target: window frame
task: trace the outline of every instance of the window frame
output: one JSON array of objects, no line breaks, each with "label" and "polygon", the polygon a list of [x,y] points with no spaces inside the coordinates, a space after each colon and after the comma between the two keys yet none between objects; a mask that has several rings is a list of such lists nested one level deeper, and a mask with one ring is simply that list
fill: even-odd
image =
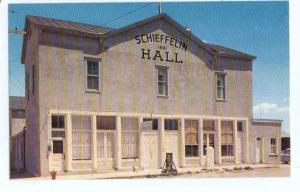
[{"label": "window frame", "polygon": [[[85,89],[86,92],[96,93],[100,93],[101,88],[101,84],[99,83],[101,83],[100,78],[101,78],[100,74],[101,70],[100,69],[101,63],[101,59],[99,58],[88,57],[84,57],[85,71],[85,79],[86,83],[85,87],[86,91]],[[90,61],[97,62],[98,64],[98,75],[94,75],[88,74],[88,61]],[[88,88],[88,77],[98,77],[98,88],[96,89],[92,89]]]},{"label": "window frame", "polygon": [[[278,155],[278,139],[274,137],[272,138],[270,138],[270,155]],[[272,152],[272,148],[274,147],[276,152],[274,153]],[[274,138],[275,144],[272,144],[272,141]]]},{"label": "window frame", "polygon": [[[185,119],[184,121],[185,129],[184,127],[185,147],[185,156],[186,158],[199,157],[199,121],[196,119]],[[187,135],[191,135],[190,134],[194,135],[196,138],[196,144],[187,144],[187,140],[186,139]],[[196,132],[189,131],[188,133],[187,128],[191,128],[193,123],[195,123],[196,127]],[[188,152],[187,148],[188,150],[189,148],[191,153],[186,153]],[[189,125],[189,126],[186,125],[190,124]]]},{"label": "window frame", "polygon": [[[179,123],[179,119],[173,118],[175,119],[170,119],[172,118],[168,119],[164,119],[164,130],[167,131],[179,131],[179,125],[180,127]],[[166,121],[177,121],[177,127],[176,128],[178,129],[166,129],[167,125],[166,127],[167,123]]]},{"label": "window frame", "polygon": [[[168,98],[169,96],[169,67],[167,66],[161,65],[157,65],[155,66],[156,68],[156,87],[157,97],[159,97]],[[165,84],[166,82],[166,94],[164,95],[165,94],[160,94],[159,91],[159,83],[162,83],[159,80],[158,76],[159,72],[159,70],[165,70],[166,72],[166,76],[167,76],[166,80]]]},{"label": "window frame", "polygon": [[[93,147],[92,134],[93,125],[91,124],[93,123],[92,116],[90,115],[81,115],[75,114],[71,116],[72,126],[72,139],[71,137],[72,143],[72,157],[71,157],[73,162],[78,161],[88,161],[92,160]],[[89,144],[88,144],[84,142],[74,144],[73,140],[74,138],[74,133],[78,132],[77,133],[81,132],[85,132],[85,133],[89,132],[90,138],[91,139]],[[90,151],[89,150],[90,156],[87,158],[74,158],[74,147],[77,147],[77,149],[80,147],[88,147]],[[80,129],[74,129],[73,124],[74,117],[76,118],[80,118],[80,122],[81,124]],[[82,129],[83,122],[82,118],[87,118],[89,119],[90,127],[87,129]]]},{"label": "window frame", "polygon": [[[215,83],[216,95],[216,100],[219,101],[226,101],[226,77],[227,73],[221,71],[217,71],[216,73],[215,71],[215,81],[216,79]],[[218,85],[218,76],[221,75],[222,75],[224,79],[223,82],[223,86],[219,86]],[[223,90],[223,97],[219,98],[218,95],[218,88],[221,87]]]},{"label": "window frame", "polygon": [[[51,136],[52,140],[60,139],[64,139],[66,135],[66,115],[64,114],[51,114]],[[62,117],[63,117],[64,121],[64,126],[62,127],[53,127],[53,118],[52,120],[53,116]],[[60,132],[64,133],[64,134],[63,138],[62,136],[58,137],[60,136],[52,136],[53,134],[53,132]],[[58,121],[59,123],[59,120]]]},{"label": "window frame", "polygon": [[[152,118],[143,117],[143,121],[141,122],[151,121],[152,123],[152,127],[151,131],[158,131],[159,129],[159,119],[158,118],[154,118],[150,117]],[[156,130],[155,128],[156,126]],[[143,129],[142,131],[144,131]]]},{"label": "window frame", "polygon": [[[55,154],[64,154],[65,150],[64,152],[64,143],[63,139],[61,139],[55,138],[54,140],[53,138],[52,145],[52,153]],[[54,152],[54,142],[62,142],[62,152],[60,153]]]},{"label": "window frame", "polygon": [[[139,136],[139,127],[138,118],[136,117],[131,117],[127,116],[125,117],[121,117],[121,159],[126,160],[135,160],[139,159],[139,149],[140,145]],[[134,129],[129,130],[124,128],[122,122],[123,119],[125,121],[131,119],[132,121],[136,121],[137,124],[136,125]],[[127,143],[128,139],[127,137],[127,140],[123,140],[125,137],[125,135],[129,136],[127,135],[130,134],[130,138],[136,138],[132,141],[135,141],[135,143]],[[135,153],[133,156],[132,154],[128,155],[130,152],[126,151],[126,147],[128,148],[133,147],[129,145],[133,145]],[[126,154],[124,154],[125,152]]]},{"label": "window frame", "polygon": [[[234,122],[233,122],[229,120],[223,120],[225,121],[221,121],[221,152],[221,157],[224,158],[233,158],[234,156],[234,150],[235,145],[234,140]],[[227,127],[224,128],[222,125],[222,123],[229,122],[230,122],[231,126],[232,127],[228,127],[232,130],[229,130],[231,131],[225,130],[229,128]],[[230,138],[230,136],[233,140],[232,143],[228,142],[228,138]],[[225,144],[222,140],[222,139],[225,135],[226,140]],[[223,147],[227,148],[226,149],[226,153],[227,154],[223,153]],[[229,150],[229,147],[232,147],[232,150]]]}]

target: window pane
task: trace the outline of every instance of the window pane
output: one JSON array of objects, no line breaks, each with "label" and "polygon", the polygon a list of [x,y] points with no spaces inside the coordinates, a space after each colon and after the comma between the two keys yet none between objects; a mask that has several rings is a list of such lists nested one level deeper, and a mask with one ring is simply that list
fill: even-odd
[{"label": "window pane", "polygon": [[158,82],[157,81],[158,85],[158,94],[161,95],[166,95],[168,94],[168,90],[167,85],[168,87],[168,82],[167,69],[163,68],[158,68],[158,78],[157,76]]},{"label": "window pane", "polygon": [[144,118],[143,120],[144,122],[148,121],[152,121],[152,130],[158,130],[158,119]]},{"label": "window pane", "polygon": [[237,124],[238,131],[241,132],[243,131],[243,122],[242,121],[238,121]]},{"label": "window pane", "polygon": [[198,123],[197,125],[198,121],[196,120],[185,120],[185,141],[186,145],[197,145],[198,143]]},{"label": "window pane", "polygon": [[91,117],[89,116],[72,116],[72,147],[73,151],[72,152],[72,156],[74,160],[86,160],[91,159]]},{"label": "window pane", "polygon": [[214,124],[214,120],[204,120],[203,123],[203,130],[208,131],[214,131],[215,129]]},{"label": "window pane", "polygon": [[54,142],[53,140],[53,153],[56,154],[62,154],[63,152],[63,141],[59,141],[55,140]]},{"label": "window pane", "polygon": [[116,128],[116,120],[114,116],[97,116],[97,129],[100,130],[115,130]]},{"label": "window pane", "polygon": [[137,158],[138,156],[138,119],[136,118],[122,118],[121,121],[121,130],[122,138],[121,136],[122,146],[122,158],[128,159],[129,158]]},{"label": "window pane", "polygon": [[88,89],[93,89],[98,90],[99,88],[99,77],[92,76],[88,76]]},{"label": "window pane", "polygon": [[52,127],[53,128],[65,128],[65,126],[64,119],[65,119],[63,115],[52,115],[51,119]]},{"label": "window pane", "polygon": [[87,61],[88,69],[88,74],[91,75],[97,75],[99,74],[98,61],[93,61],[89,60]]},{"label": "window pane", "polygon": [[221,152],[222,156],[233,156],[233,145],[222,145],[221,148]]},{"label": "window pane", "polygon": [[159,95],[167,95],[167,87],[166,83],[158,83],[158,91]]},{"label": "window pane", "polygon": [[271,145],[276,145],[276,139],[275,138],[271,138]]},{"label": "window pane", "polygon": [[164,123],[165,125],[165,130],[178,130],[178,120],[176,119],[165,119]]}]

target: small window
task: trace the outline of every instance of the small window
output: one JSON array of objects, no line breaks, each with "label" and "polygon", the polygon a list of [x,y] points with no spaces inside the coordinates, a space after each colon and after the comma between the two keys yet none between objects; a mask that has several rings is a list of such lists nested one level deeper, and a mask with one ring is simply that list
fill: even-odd
[{"label": "small window", "polygon": [[277,142],[276,138],[271,138],[270,141],[270,153],[273,154],[277,154]]},{"label": "small window", "polygon": [[225,100],[225,73],[218,73],[220,72],[216,73],[216,80],[217,78],[216,82],[217,96],[217,100]]},{"label": "small window", "polygon": [[215,121],[213,120],[203,120],[203,131],[215,131]]},{"label": "small window", "polygon": [[158,96],[168,96],[168,69],[167,67],[157,66],[157,88]]},{"label": "small window", "polygon": [[63,150],[63,141],[61,140],[54,140],[53,143],[53,154],[63,154],[64,153]]},{"label": "small window", "polygon": [[101,90],[99,88],[99,60],[95,59],[86,59],[87,71],[87,90],[92,90],[97,91]]},{"label": "small window", "polygon": [[52,119],[51,117],[52,123],[52,128],[65,128],[65,124],[64,115],[52,115]]},{"label": "small window", "polygon": [[158,119],[145,118],[144,117],[143,122],[152,121],[152,130],[158,130]]},{"label": "small window", "polygon": [[64,138],[65,136],[65,116],[63,115],[52,115],[51,118],[51,126],[52,124],[51,137],[54,138]]},{"label": "small window", "polygon": [[173,131],[176,130],[174,131],[178,130],[178,120],[176,119],[165,119],[164,123],[165,129],[165,130],[169,130]]},{"label": "small window", "polygon": [[116,128],[116,118],[113,116],[97,116],[97,130],[115,130]]},{"label": "small window", "polygon": [[242,121],[238,121],[237,124],[237,128],[239,132],[243,132],[243,122]]}]

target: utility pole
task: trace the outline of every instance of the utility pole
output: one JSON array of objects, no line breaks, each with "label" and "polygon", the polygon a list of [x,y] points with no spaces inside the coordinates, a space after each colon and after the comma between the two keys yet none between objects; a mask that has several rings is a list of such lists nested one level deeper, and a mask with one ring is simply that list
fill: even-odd
[{"label": "utility pole", "polygon": [[159,14],[163,13],[162,12],[162,9],[161,0],[159,3]]},{"label": "utility pole", "polygon": [[19,31],[16,27],[15,29],[9,29],[9,33],[14,34],[25,35],[26,33],[26,31],[20,30]]}]

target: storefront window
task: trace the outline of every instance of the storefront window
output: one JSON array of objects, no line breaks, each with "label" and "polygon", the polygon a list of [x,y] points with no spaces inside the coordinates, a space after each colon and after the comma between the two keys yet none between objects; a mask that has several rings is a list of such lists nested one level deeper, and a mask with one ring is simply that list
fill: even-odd
[{"label": "storefront window", "polygon": [[233,126],[233,122],[231,121],[222,121],[221,124],[221,155],[224,157],[230,157],[234,156],[234,147],[233,149],[234,143],[234,137]]},{"label": "storefront window", "polygon": [[185,120],[185,156],[188,157],[197,157],[198,155],[198,121],[196,120]]},{"label": "storefront window", "polygon": [[121,120],[122,140],[122,158],[125,159],[134,159],[138,158],[138,119],[136,118],[122,118]]}]

